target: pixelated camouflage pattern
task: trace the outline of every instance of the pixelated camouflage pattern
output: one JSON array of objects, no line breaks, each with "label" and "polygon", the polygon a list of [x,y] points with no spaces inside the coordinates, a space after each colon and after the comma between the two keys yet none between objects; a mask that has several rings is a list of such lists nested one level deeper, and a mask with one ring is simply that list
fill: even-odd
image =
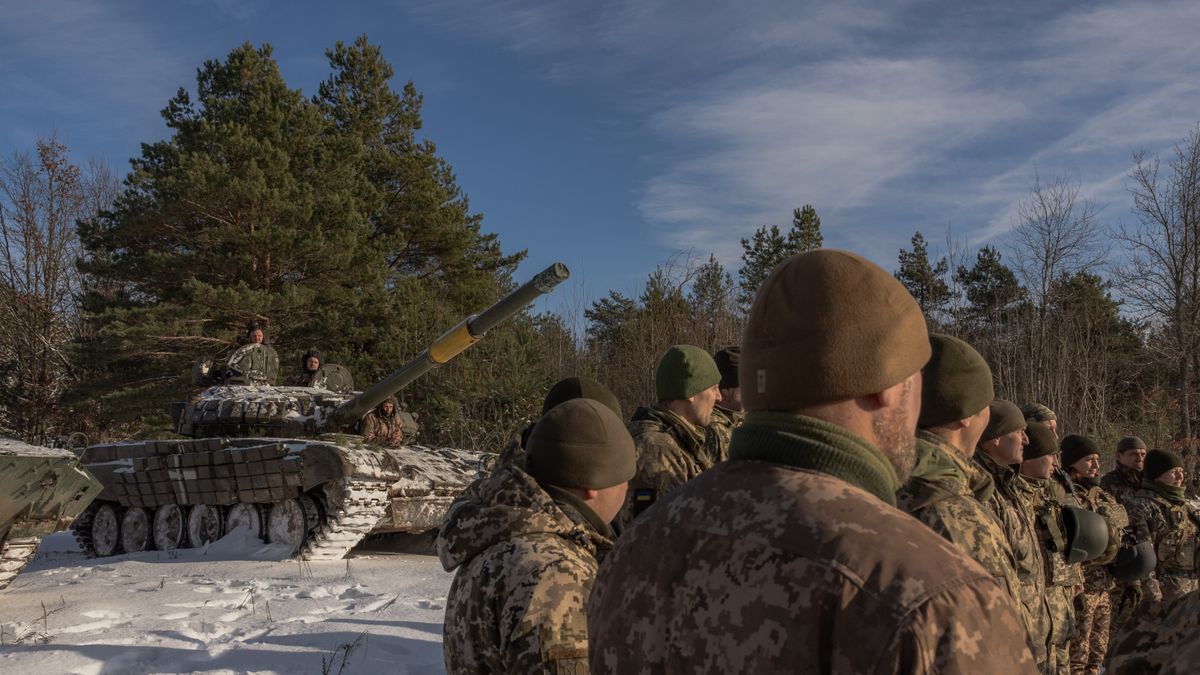
[{"label": "pixelated camouflage pattern", "polygon": [[555,498],[517,467],[508,467],[472,484],[451,506],[437,540],[437,553],[446,571],[457,570],[448,595],[443,642],[447,673],[547,673],[581,675],[588,674],[586,606],[597,569],[597,554],[610,548],[612,533],[587,507],[556,492]]},{"label": "pixelated camouflage pattern", "polygon": [[730,459],[683,486],[641,516],[623,536],[600,570],[588,615],[594,674],[671,673],[1035,673],[1022,621],[1010,597],[976,562],[914,519],[865,490],[830,475],[771,462]]},{"label": "pixelated camouflage pattern", "polygon": [[671,491],[713,466],[714,462],[706,446],[705,430],[696,428],[671,410],[657,404],[652,407],[638,408],[628,426],[637,450],[637,473],[630,483],[627,502],[617,520],[623,527],[633,520],[634,512],[634,499],[640,490],[652,490],[654,500],[660,500]]},{"label": "pixelated camouflage pattern", "polygon": [[1049,609],[1051,658],[1048,671],[1060,675],[1070,675],[1069,646],[1074,633],[1075,619],[1074,599],[1084,582],[1081,564],[1067,564],[1065,557],[1067,546],[1066,532],[1061,509],[1068,501],[1067,493],[1061,484],[1049,479],[1037,479],[1021,476],[1016,483],[1017,490],[1025,494],[1034,514],[1042,558],[1046,567],[1046,604]]},{"label": "pixelated camouflage pattern", "polygon": [[1014,557],[1015,568],[1020,586],[1021,605],[1027,614],[1029,633],[1038,667],[1043,672],[1052,672],[1049,668],[1053,661],[1050,639],[1051,629],[1050,609],[1047,603],[1047,571],[1035,523],[1035,509],[1030,492],[1018,472],[1012,467],[1000,465],[984,452],[977,450],[973,460],[991,476],[997,489],[988,504],[998,518]]},{"label": "pixelated camouflage pattern", "polygon": [[918,460],[910,479],[897,493],[897,506],[931,528],[935,532],[953,543],[979,563],[1011,596],[1015,602],[1020,602],[1019,586],[1012,552],[998,518],[984,502],[994,493],[994,485],[990,475],[942,438],[928,431],[919,431],[918,436]]},{"label": "pixelated camouflage pattern", "polygon": [[745,412],[725,409],[718,405],[714,407],[711,423],[706,430],[706,444],[712,464],[728,460],[730,445],[733,431],[744,422]]},{"label": "pixelated camouflage pattern", "polygon": [[1155,606],[1140,614],[1117,633],[1111,643],[1109,653],[1104,665],[1106,675],[1193,675],[1200,671],[1200,612],[1200,592],[1192,591],[1171,602]]},{"label": "pixelated camouflage pattern", "polygon": [[1075,675],[1098,675],[1108,648],[1111,613],[1111,598],[1108,590],[1088,590],[1085,585],[1085,592],[1077,597],[1075,630],[1071,643],[1070,654],[1071,672]]},{"label": "pixelated camouflage pattern", "polygon": [[1129,497],[1126,505],[1131,527],[1138,541],[1153,541],[1158,561],[1154,574],[1142,581],[1143,603],[1159,603],[1170,602],[1197,588],[1197,547],[1200,543],[1200,528],[1190,503],[1172,501],[1152,489],[1144,487]]},{"label": "pixelated camouflage pattern", "polygon": [[1115,468],[1102,476],[1100,482],[1100,487],[1123,503],[1131,496],[1140,490],[1142,478],[1141,472],[1117,464]]}]

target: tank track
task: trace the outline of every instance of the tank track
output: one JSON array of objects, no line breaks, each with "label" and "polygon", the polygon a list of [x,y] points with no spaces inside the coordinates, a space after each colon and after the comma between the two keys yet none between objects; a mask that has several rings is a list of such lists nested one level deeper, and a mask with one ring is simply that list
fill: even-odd
[{"label": "tank track", "polygon": [[389,502],[389,481],[351,479],[337,482],[338,487],[326,490],[325,515],[324,522],[312,531],[301,549],[300,556],[306,560],[340,560],[372,530],[385,515]]},{"label": "tank track", "polygon": [[6,540],[0,546],[0,590],[5,589],[35,555],[40,541],[40,537],[25,537]]},{"label": "tank track", "polygon": [[92,542],[91,529],[95,514],[103,502],[95,500],[72,521],[71,528],[72,533],[79,547],[88,558],[96,558],[97,555]]}]

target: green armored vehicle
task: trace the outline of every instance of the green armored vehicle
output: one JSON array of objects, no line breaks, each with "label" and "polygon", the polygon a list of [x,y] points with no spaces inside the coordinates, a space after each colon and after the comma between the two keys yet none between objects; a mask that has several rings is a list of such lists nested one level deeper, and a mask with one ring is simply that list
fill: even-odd
[{"label": "green armored vehicle", "polygon": [[279,387],[253,383],[256,378],[244,372],[232,373],[250,383],[213,385],[187,403],[180,413],[178,431],[188,439],[126,442],[88,447],[81,455],[82,462],[104,486],[104,491],[75,523],[74,532],[85,551],[97,557],[152,549],[167,550],[205,545],[236,529],[284,546],[308,560],[339,559],[369,534],[425,532],[437,528],[451,501],[476,477],[482,454],[458,449],[418,446],[380,447],[351,432],[362,417],[420,376],[452,359],[496,326],[569,277],[566,266],[556,263],[481,313],[465,320],[433,342],[425,351],[360,394],[341,387]]},{"label": "green armored vehicle", "polygon": [[0,439],[0,589],[5,588],[33,556],[42,535],[54,532],[81,513],[100,491],[100,484],[83,469],[71,451],[35,446],[11,439]]}]

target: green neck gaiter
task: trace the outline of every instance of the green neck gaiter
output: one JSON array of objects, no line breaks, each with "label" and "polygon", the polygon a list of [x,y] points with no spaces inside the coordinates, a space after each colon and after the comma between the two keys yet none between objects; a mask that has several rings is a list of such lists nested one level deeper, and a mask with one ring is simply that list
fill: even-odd
[{"label": "green neck gaiter", "polygon": [[839,426],[807,416],[777,412],[753,411],[746,414],[745,423],[734,432],[730,449],[730,460],[758,460],[821,472],[843,480],[870,492],[890,505],[895,505],[895,495],[899,482],[895,469],[881,451],[862,438]]},{"label": "green neck gaiter", "polygon": [[1142,483],[1142,487],[1150,490],[1162,496],[1170,501],[1181,503],[1185,502],[1185,495],[1183,486],[1168,486],[1148,478],[1143,478]]}]

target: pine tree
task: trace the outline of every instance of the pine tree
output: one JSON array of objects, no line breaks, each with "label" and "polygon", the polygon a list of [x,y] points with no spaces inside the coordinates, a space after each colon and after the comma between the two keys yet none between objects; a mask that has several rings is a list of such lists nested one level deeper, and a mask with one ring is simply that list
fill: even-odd
[{"label": "pine tree", "polygon": [[911,239],[912,251],[901,249],[898,257],[899,267],[894,275],[916,299],[931,326],[937,325],[937,320],[953,298],[952,293],[946,281],[948,263],[945,258],[940,258],[936,264],[931,264],[928,255],[927,244],[921,232],[916,232]]},{"label": "pine tree", "polygon": [[742,266],[739,272],[739,292],[738,299],[744,310],[749,308],[759,288],[776,266],[791,255],[821,248],[823,244],[823,236],[820,230],[821,221],[812,205],[807,205],[793,211],[793,224],[785,236],[777,225],[759,227],[749,239],[743,237],[740,241],[743,250]]},{"label": "pine tree", "polygon": [[1013,310],[1027,296],[1012,270],[1003,264],[1001,253],[992,246],[984,246],[978,251],[975,264],[971,268],[961,267],[955,272],[955,279],[963,289],[968,305],[965,309],[965,322],[969,328],[977,328],[985,326],[1004,313]]},{"label": "pine tree", "polygon": [[801,208],[793,211],[793,225],[788,234],[788,244],[794,253],[812,251],[823,247],[823,236],[820,229],[821,220],[813,206],[807,204]]}]

